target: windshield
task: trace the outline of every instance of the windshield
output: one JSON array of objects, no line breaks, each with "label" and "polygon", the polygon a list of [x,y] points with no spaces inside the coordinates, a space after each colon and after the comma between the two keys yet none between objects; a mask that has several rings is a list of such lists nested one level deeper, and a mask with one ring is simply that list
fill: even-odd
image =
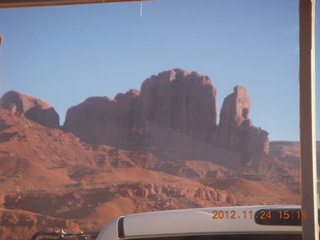
[{"label": "windshield", "polygon": [[[63,230],[75,233],[100,229],[113,219],[131,214],[156,211],[227,206],[262,205],[285,205],[300,204],[299,85],[299,35],[298,0],[289,1],[221,0],[161,0],[151,1],[72,6],[3,9],[0,13],[0,33],[3,37],[0,52],[0,218],[0,239],[22,239],[41,230]],[[238,235],[231,235],[229,239],[237,239]]]}]

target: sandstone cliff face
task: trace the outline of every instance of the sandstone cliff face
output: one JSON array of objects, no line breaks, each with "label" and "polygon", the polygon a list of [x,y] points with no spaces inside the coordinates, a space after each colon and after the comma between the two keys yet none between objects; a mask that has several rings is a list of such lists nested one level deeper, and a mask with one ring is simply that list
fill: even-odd
[{"label": "sandstone cliff face", "polygon": [[180,69],[176,69],[172,71],[163,72],[144,81],[141,88],[140,106],[141,106],[139,114],[140,118],[137,127],[149,129],[152,125],[156,126],[157,130],[153,129],[159,136],[161,132],[171,130],[182,135],[186,135],[201,141],[208,141],[210,135],[216,130],[216,121],[217,117],[216,110],[216,90],[210,78],[194,72],[191,73]]},{"label": "sandstone cliff face", "polygon": [[67,113],[64,128],[66,131],[71,132],[83,140],[90,143],[101,143],[113,146],[126,148],[127,147],[133,145],[132,141],[137,141],[133,135],[142,134],[141,132],[135,133],[134,131],[136,123],[134,121],[138,112],[137,108],[138,104],[138,99],[140,92],[137,90],[131,90],[124,94],[119,94],[113,99],[106,97],[92,97],[87,99],[82,103],[69,109]]},{"label": "sandstone cliff face", "polygon": [[122,101],[130,105],[131,98],[127,96],[129,99],[124,98],[119,100],[113,99],[106,97],[92,97],[87,99],[82,103],[69,109],[67,113],[64,128],[66,131],[71,132],[83,140],[90,143],[101,143],[113,146],[123,146],[127,145],[127,138],[129,129],[126,109],[129,108],[126,104],[122,103]]},{"label": "sandstone cliff face", "polygon": [[19,113],[23,113],[27,118],[40,124],[44,126],[56,128],[60,127],[59,126],[59,116],[52,106],[41,100],[33,97],[31,97],[15,91],[10,91],[3,95],[0,101],[0,108],[7,109]]},{"label": "sandstone cliff face", "polygon": [[131,90],[124,94],[119,94],[113,99],[105,97],[93,97],[80,104],[69,109],[66,116],[66,120],[64,126],[65,130],[73,133],[82,139],[91,143],[101,143],[124,148],[139,146],[161,146],[168,145],[179,148],[184,147],[190,147],[194,146],[194,140],[201,141],[209,141],[210,135],[216,130],[216,90],[212,84],[210,78],[194,72],[189,72],[177,69],[171,71],[163,72],[144,81],[141,88],[141,93],[137,90]]}]

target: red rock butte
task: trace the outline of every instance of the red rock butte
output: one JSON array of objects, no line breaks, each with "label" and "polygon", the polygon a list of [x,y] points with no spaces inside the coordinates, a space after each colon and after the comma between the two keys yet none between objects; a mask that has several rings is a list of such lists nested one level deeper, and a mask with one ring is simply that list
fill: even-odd
[{"label": "red rock butte", "polygon": [[217,126],[217,91],[209,77],[195,72],[190,72],[179,69],[175,69],[154,75],[144,81],[141,87],[141,91],[133,90],[119,94],[113,99],[102,97],[93,97],[88,99],[76,106],[72,107],[68,110],[64,127],[65,131],[71,132],[83,140],[90,143],[100,143],[122,148],[129,149],[140,147],[168,147],[176,149],[205,148],[216,146],[237,152],[241,152],[245,162],[258,158],[268,151],[269,140],[267,132],[253,126],[249,118],[250,108],[250,100],[246,88],[241,86],[236,86],[233,93],[225,98],[220,115],[220,122]]},{"label": "red rock butte", "polygon": [[[246,87],[236,86],[233,93],[225,98],[220,114],[220,121],[217,125],[217,91],[209,77],[195,72],[190,72],[179,69],[161,72],[157,75],[153,75],[142,83],[141,90],[130,90],[125,93],[118,93],[114,99],[107,97],[90,97],[83,102],[70,108],[67,112],[63,130],[72,133],[83,141],[95,144],[104,144],[115,147],[131,150],[137,149],[158,152],[176,151],[179,156],[184,152],[195,153],[206,152],[203,156],[197,157],[205,160],[218,159],[207,153],[214,147],[224,149],[229,152],[240,154],[242,165],[252,161],[258,161],[263,154],[268,153],[269,147],[268,133],[260,128],[254,127],[249,117],[250,111],[250,100]],[[48,127],[59,128],[59,117],[53,107],[39,99],[22,94],[11,90],[1,98],[1,108],[9,109],[18,113],[22,113],[29,119]],[[216,160],[220,164],[225,160]]]}]

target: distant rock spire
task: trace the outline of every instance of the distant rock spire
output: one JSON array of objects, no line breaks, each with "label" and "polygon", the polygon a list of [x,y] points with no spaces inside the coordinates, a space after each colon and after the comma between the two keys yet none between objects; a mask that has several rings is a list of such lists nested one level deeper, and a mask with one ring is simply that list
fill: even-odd
[{"label": "distant rock spire", "polygon": [[258,159],[263,152],[267,153],[269,150],[268,132],[253,126],[249,117],[250,111],[250,99],[246,88],[242,86],[236,86],[233,93],[227,96],[224,100],[220,115],[220,120],[217,133],[216,134],[216,144],[221,147],[241,153],[243,162],[247,162]]}]

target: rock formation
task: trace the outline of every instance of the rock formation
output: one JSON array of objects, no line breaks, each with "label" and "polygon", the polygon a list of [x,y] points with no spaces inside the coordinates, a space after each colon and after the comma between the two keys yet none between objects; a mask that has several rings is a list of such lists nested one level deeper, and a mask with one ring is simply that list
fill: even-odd
[{"label": "rock formation", "polygon": [[240,152],[243,163],[246,163],[250,161],[259,159],[262,153],[268,153],[269,149],[268,132],[253,126],[249,117],[250,109],[250,99],[246,88],[241,86],[236,86],[233,93],[226,97],[224,100],[220,115],[220,120],[218,129],[216,135],[216,144],[219,146],[232,151]]},{"label": "rock formation", "polygon": [[44,126],[56,128],[60,127],[59,126],[59,116],[52,106],[41,100],[33,97],[31,97],[15,91],[10,91],[3,95],[0,101],[0,108],[7,109],[17,113],[23,113],[27,118],[40,124]]},{"label": "rock formation", "polygon": [[212,84],[210,78],[194,72],[189,72],[178,69],[162,72],[157,76],[153,76],[144,81],[141,88],[141,93],[137,90],[131,90],[124,94],[119,94],[113,99],[106,97],[93,97],[86,100],[82,103],[69,109],[66,116],[66,120],[64,126],[65,130],[73,133],[82,139],[91,143],[101,143],[124,148],[139,146],[159,146],[168,145],[179,148],[184,147],[191,147],[195,145],[195,140],[198,141],[208,142],[210,137],[216,129],[216,90]]},{"label": "rock formation", "polygon": [[216,110],[216,90],[210,78],[194,72],[190,73],[179,69],[174,70],[161,73],[157,76],[153,76],[142,83],[140,102],[141,107],[139,112],[140,120],[138,124],[138,128],[148,127],[148,125],[156,125],[161,131],[169,129],[184,135],[187,135],[202,141],[208,141],[209,135],[213,133],[216,128],[216,121],[217,117]]},{"label": "rock formation", "polygon": [[[241,154],[241,163],[237,165],[244,165],[251,161],[257,161],[263,153],[268,153],[268,132],[253,126],[249,117],[250,109],[250,101],[246,87],[236,86],[233,93],[225,98],[220,115],[220,122],[217,127],[216,90],[210,78],[194,72],[189,72],[179,69],[175,69],[152,76],[144,81],[141,87],[141,93],[137,90],[131,90],[124,94],[119,94],[113,99],[106,97],[95,97],[89,98],[82,103],[69,109],[67,113],[64,129],[69,132],[90,143],[101,143],[117,147],[133,149],[140,147],[152,148],[155,155],[154,147],[162,149],[160,153],[166,155],[165,149],[189,151],[189,155],[197,155],[201,152],[210,150],[212,154],[205,153],[207,159],[213,159],[221,165],[221,160],[212,150],[212,146],[218,147]],[[175,157],[161,157],[157,154],[159,158],[176,159]],[[193,154],[195,149],[198,154]]]},{"label": "rock formation", "polygon": [[261,154],[268,151],[268,132],[253,126],[249,118],[250,106],[250,100],[246,88],[237,85],[232,94],[226,97],[221,111],[219,127],[216,123],[217,116],[216,109],[216,90],[210,78],[194,72],[189,72],[178,69],[174,70],[163,72],[144,81],[141,87],[141,93],[137,90],[131,90],[124,94],[119,94],[113,99],[106,97],[93,97],[80,104],[69,109],[67,115],[64,127],[65,130],[71,132],[85,141],[92,143],[101,143],[117,147],[128,148],[143,146],[169,147],[179,149],[200,148],[207,145],[216,146],[235,152],[240,152],[243,163],[259,159]]},{"label": "rock formation", "polygon": [[[66,132],[70,132],[85,142],[96,144],[103,144],[131,150],[144,150],[152,152],[159,158],[167,160],[208,160],[229,168],[233,165],[237,168],[255,161],[257,165],[263,153],[268,153],[269,145],[267,132],[252,125],[249,115],[250,111],[250,100],[246,87],[236,86],[233,93],[226,97],[221,110],[219,126],[217,124],[216,89],[212,84],[212,80],[208,77],[195,72],[189,72],[179,69],[175,69],[154,75],[144,81],[141,87],[141,91],[133,90],[116,95],[114,99],[107,97],[91,97],[78,105],[72,107],[68,110],[63,128]],[[48,104],[40,100],[11,90],[1,98],[1,107],[18,113],[22,113],[29,119],[48,127],[59,128],[59,117],[55,110]],[[226,162],[224,155],[218,148],[239,154]]]}]

